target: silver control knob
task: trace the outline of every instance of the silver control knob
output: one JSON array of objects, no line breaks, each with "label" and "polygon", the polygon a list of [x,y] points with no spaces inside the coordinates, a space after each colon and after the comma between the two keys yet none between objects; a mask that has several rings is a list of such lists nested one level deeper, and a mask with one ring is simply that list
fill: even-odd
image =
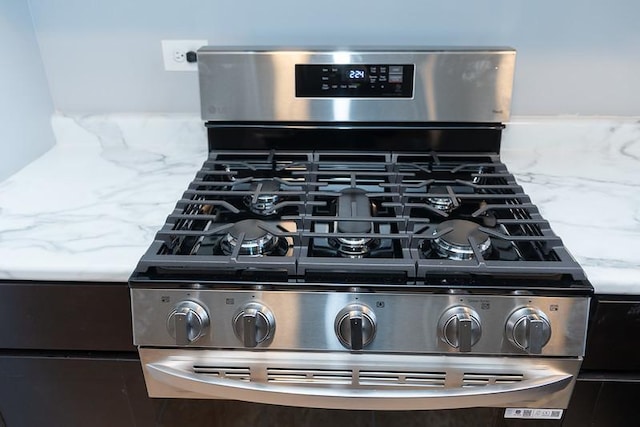
[{"label": "silver control knob", "polygon": [[367,306],[360,304],[350,304],[341,310],[338,314],[335,321],[335,330],[336,334],[343,346],[356,351],[361,350],[372,342],[375,336],[376,330],[376,320],[373,311]]},{"label": "silver control knob", "polygon": [[174,309],[169,315],[167,321],[167,329],[170,335],[175,338],[177,345],[188,345],[203,336],[209,328],[209,316],[205,308],[201,305],[192,301],[183,301],[176,305]]},{"label": "silver control knob", "polygon": [[275,331],[275,319],[271,311],[265,305],[255,302],[247,304],[240,309],[234,317],[233,323],[234,331],[237,337],[242,341],[244,346],[251,348],[255,347],[259,344],[267,341],[272,338]]},{"label": "silver control knob", "polygon": [[548,317],[541,311],[535,308],[529,307],[521,307],[512,313],[509,318],[506,325],[506,335],[510,342],[521,349],[526,351],[531,354],[540,354],[543,348],[548,342],[551,336],[551,327]]},{"label": "silver control knob", "polygon": [[481,336],[481,326],[478,313],[470,307],[462,306],[455,306],[446,310],[440,318],[438,328],[441,340],[461,352],[470,352],[472,346],[478,342]]}]

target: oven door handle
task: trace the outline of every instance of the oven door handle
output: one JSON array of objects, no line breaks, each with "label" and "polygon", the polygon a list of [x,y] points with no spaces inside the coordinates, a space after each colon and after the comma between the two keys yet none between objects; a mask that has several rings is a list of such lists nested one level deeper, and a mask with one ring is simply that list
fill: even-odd
[{"label": "oven door handle", "polygon": [[485,386],[410,390],[395,389],[391,390],[328,387],[314,386],[298,386],[244,381],[206,376],[193,373],[179,362],[165,361],[158,363],[146,363],[149,375],[168,386],[188,392],[196,398],[201,397],[231,399],[259,403],[333,409],[384,410],[450,409],[457,408],[501,406],[549,399],[550,394],[563,390],[572,383],[573,375],[565,373],[553,372],[541,376],[540,372],[531,372],[535,377],[511,384],[494,384]]}]

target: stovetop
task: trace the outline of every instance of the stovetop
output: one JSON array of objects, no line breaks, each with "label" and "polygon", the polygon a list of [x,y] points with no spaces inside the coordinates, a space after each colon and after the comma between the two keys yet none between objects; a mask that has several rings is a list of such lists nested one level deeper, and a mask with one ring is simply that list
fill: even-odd
[{"label": "stovetop", "polygon": [[289,151],[218,150],[211,153],[136,269],[131,282],[157,281],[213,283],[223,281],[227,284],[244,282],[312,286],[389,286],[474,287],[520,287],[589,289],[584,274],[497,155],[492,153]]}]

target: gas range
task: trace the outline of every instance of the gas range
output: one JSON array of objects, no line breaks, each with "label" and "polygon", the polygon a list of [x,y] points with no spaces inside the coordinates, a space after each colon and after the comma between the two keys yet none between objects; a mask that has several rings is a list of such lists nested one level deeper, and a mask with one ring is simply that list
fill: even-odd
[{"label": "gas range", "polygon": [[208,129],[210,154],[130,278],[134,335],[141,357],[150,397],[230,398],[256,402],[315,407],[361,409],[428,409],[478,406],[564,408],[568,403],[584,350],[591,287],[584,274],[499,158],[501,129],[508,116],[515,54],[509,49],[305,51],[202,48],[198,54],[203,119]]}]

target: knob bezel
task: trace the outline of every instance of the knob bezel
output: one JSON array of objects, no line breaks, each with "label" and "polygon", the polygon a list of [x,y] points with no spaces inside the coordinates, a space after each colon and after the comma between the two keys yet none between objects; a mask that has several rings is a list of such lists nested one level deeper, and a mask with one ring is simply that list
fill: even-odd
[{"label": "knob bezel", "polygon": [[[441,316],[438,323],[438,332],[441,340],[449,346],[462,352],[468,352],[480,339],[482,335],[482,328],[479,315],[475,310],[470,307],[462,305],[457,305],[446,310]],[[463,319],[468,319],[471,321],[470,330],[470,339],[469,346],[461,345],[457,323]],[[451,334],[457,334],[452,339]]]},{"label": "knob bezel", "polygon": [[[551,323],[547,315],[542,311],[534,307],[527,306],[516,309],[509,317],[506,324],[505,333],[509,341],[516,347],[531,354],[540,354],[543,348],[547,345],[551,338],[552,332]],[[527,332],[527,322],[532,320],[541,321],[542,325],[540,333],[542,335],[539,347],[532,349]]]},{"label": "knob bezel", "polygon": [[360,349],[351,349],[351,337],[345,336],[347,330],[350,331],[352,319],[361,318],[362,322],[361,326],[363,333],[362,340],[362,350],[366,347],[374,340],[377,330],[376,317],[373,311],[366,305],[358,303],[354,303],[346,306],[338,313],[335,319],[334,326],[335,333],[339,341],[344,347],[353,351],[359,351]]},{"label": "knob bezel", "polygon": [[197,302],[189,300],[185,300],[178,303],[168,315],[166,327],[170,336],[178,341],[178,336],[176,333],[176,314],[181,313],[187,317],[186,324],[189,329],[187,332],[186,342],[177,342],[178,345],[187,345],[196,341],[207,334],[210,324],[210,319],[207,311],[204,306]]},{"label": "knob bezel", "polygon": [[246,344],[244,333],[244,319],[246,315],[255,316],[255,320],[257,331],[264,330],[263,334],[255,337],[255,346],[247,346],[252,347],[268,344],[274,338],[276,325],[274,316],[271,310],[265,304],[258,302],[252,302],[242,306],[236,313],[233,318],[233,328],[235,336],[244,344]]}]

